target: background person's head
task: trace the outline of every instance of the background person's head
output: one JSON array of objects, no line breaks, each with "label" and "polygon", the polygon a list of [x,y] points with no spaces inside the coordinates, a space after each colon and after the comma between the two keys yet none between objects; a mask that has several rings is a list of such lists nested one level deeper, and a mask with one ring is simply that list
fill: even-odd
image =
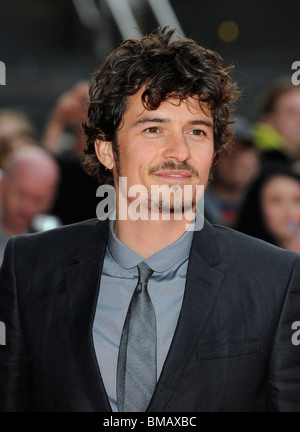
[{"label": "background person's head", "polygon": [[243,191],[247,188],[249,184],[254,178],[258,172],[260,163],[259,153],[253,142],[253,136],[251,130],[251,126],[247,119],[239,117],[235,125],[234,134],[232,141],[233,145],[231,151],[223,154],[213,169],[213,186],[216,188],[228,193],[229,198],[231,193]]},{"label": "background person's head", "polygon": [[142,99],[144,107],[148,110],[156,110],[161,103],[172,97],[182,101],[192,97],[198,100],[199,106],[203,103],[207,104],[213,116],[215,159],[217,159],[223,150],[228,146],[232,133],[230,126],[231,122],[229,118],[233,102],[237,99],[238,95],[235,84],[231,82],[229,75],[231,68],[222,68],[221,59],[219,55],[200,46],[192,40],[179,38],[175,41],[171,41],[174,31],[160,30],[139,40],[131,39],[127,40],[109,56],[100,70],[96,71],[91,81],[90,90],[89,121],[84,127],[88,138],[85,159],[83,164],[87,172],[92,175],[97,175],[101,183],[113,184],[113,174],[99,162],[95,152],[95,145],[98,140],[111,142],[117,164],[119,160],[117,134],[127,107],[128,97],[135,95],[142,90]]},{"label": "background person's head", "polygon": [[300,176],[288,167],[277,165],[262,174],[252,186],[246,199],[244,208],[243,208],[238,229],[245,233],[283,247],[293,238],[300,226]]},{"label": "background person's head", "polygon": [[294,86],[291,81],[291,77],[281,77],[268,84],[262,91],[260,97],[260,120],[264,123],[270,126],[284,139],[285,145],[285,150],[291,154],[298,157],[300,153],[300,87]]},{"label": "background person's head", "polygon": [[57,164],[50,154],[41,148],[30,146],[15,150],[7,161],[1,183],[0,188],[2,207],[2,222],[4,230],[9,234],[19,234],[28,231],[33,218],[38,214],[50,211],[54,202],[56,195],[59,178],[59,170]]},{"label": "background person's head", "polygon": [[22,135],[35,136],[36,133],[34,127],[31,122],[27,115],[22,112],[16,110],[4,109],[0,109],[0,140],[4,138],[9,139],[16,137],[14,136]]},{"label": "background person's head", "polygon": [[39,146],[39,142],[31,134],[23,133],[19,133],[16,135],[0,139],[0,170],[4,170],[6,162],[9,158],[12,153],[17,149],[26,146]]},{"label": "background person's head", "polygon": [[15,149],[24,145],[38,145],[35,129],[30,119],[22,112],[16,110],[6,109],[0,109],[0,177],[2,174],[2,170],[4,166],[5,160]]},{"label": "background person's head", "polygon": [[291,239],[300,225],[300,178],[297,178],[278,173],[277,175],[270,178],[268,182],[266,182],[261,192],[261,199],[262,213],[265,221],[265,225],[270,233],[271,233],[279,245],[283,245]]},{"label": "background person's head", "polygon": [[211,172],[212,179],[209,186],[206,191],[205,200],[205,217],[212,223],[224,225],[233,228],[237,225],[240,215],[240,211],[242,206],[249,186],[257,176],[260,170],[260,153],[254,144],[253,139],[252,126],[246,117],[239,117],[235,125],[231,151],[223,153]]}]

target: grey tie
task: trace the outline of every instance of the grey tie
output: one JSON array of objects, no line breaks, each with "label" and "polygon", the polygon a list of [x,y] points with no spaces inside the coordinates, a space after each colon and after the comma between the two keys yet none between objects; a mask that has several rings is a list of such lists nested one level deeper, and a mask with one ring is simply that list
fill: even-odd
[{"label": "grey tie", "polygon": [[144,412],[147,408],[154,391],[156,384],[157,373],[156,356],[156,320],[154,308],[148,292],[147,285],[149,279],[154,271],[143,262],[138,265],[139,279],[130,303],[124,325],[120,342],[117,371],[117,392],[118,408],[120,412]]}]

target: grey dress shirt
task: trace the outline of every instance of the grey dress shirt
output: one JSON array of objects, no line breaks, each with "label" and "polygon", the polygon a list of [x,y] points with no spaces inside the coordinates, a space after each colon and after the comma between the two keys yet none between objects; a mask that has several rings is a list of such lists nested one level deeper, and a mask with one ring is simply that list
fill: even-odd
[{"label": "grey dress shirt", "polygon": [[181,308],[185,286],[186,275],[190,250],[194,231],[187,231],[175,242],[146,259],[144,259],[121,242],[113,233],[114,221],[110,221],[109,235],[102,272],[100,287],[93,328],[93,337],[95,350],[104,385],[113,411],[118,412],[116,394],[116,376],[119,345],[124,322],[129,304],[138,280],[137,265],[143,261],[155,271],[148,282],[148,289],[155,311],[157,323],[157,369],[158,379],[161,372],[172,341]]}]

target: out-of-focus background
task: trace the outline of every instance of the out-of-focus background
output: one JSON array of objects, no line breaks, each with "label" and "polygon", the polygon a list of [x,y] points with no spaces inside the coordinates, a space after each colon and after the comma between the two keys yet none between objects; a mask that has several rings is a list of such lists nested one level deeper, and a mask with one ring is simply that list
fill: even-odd
[{"label": "out-of-focus background", "polygon": [[211,222],[225,225],[291,250],[300,251],[300,74],[295,75],[295,66],[300,69],[300,9],[298,1],[270,2],[265,0],[246,2],[231,0],[224,1],[178,0],[10,0],[0,2],[0,62],[0,66],[6,65],[6,83],[0,83],[0,258],[8,238],[13,234],[43,230],[95,217],[97,201],[95,194],[97,183],[83,172],[79,162],[84,139],[79,125],[86,115],[88,82],[93,72],[123,39],[152,31],[158,26],[168,25],[177,28],[179,35],[190,37],[206,47],[216,51],[223,57],[224,65],[235,65],[234,78],[244,92],[237,109],[237,121],[234,138],[235,146],[230,156],[223,156],[214,170],[214,179],[206,193],[206,216]]},{"label": "out-of-focus background", "polygon": [[258,92],[266,82],[279,75],[291,73],[291,65],[295,60],[299,60],[300,26],[300,11],[299,2],[292,0],[273,2],[265,0],[254,0],[250,2],[231,0],[221,1],[179,0],[34,0],[8,0],[0,2],[0,60],[5,62],[7,67],[7,85],[1,88],[1,105],[25,109],[41,133],[50,110],[60,94],[79,80],[89,79],[91,73],[103,60],[106,55],[125,37],[136,35],[135,25],[143,32],[150,31],[159,24],[168,24],[172,26],[178,22],[185,35],[190,36],[206,47],[218,51],[224,59],[225,64],[235,63],[236,67],[235,77],[244,89],[244,99],[240,110],[253,118],[255,115],[252,104]]}]

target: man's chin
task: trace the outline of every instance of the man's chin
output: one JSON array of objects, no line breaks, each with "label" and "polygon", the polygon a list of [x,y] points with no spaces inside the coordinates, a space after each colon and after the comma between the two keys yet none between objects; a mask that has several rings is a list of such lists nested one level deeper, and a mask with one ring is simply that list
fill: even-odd
[{"label": "man's chin", "polygon": [[182,201],[177,203],[171,202],[172,203],[162,201],[162,200],[158,202],[156,201],[152,201],[150,200],[148,204],[148,209],[154,211],[164,214],[182,215],[187,212],[194,211],[194,210],[196,206],[196,200],[194,199],[190,202],[186,202]]}]

